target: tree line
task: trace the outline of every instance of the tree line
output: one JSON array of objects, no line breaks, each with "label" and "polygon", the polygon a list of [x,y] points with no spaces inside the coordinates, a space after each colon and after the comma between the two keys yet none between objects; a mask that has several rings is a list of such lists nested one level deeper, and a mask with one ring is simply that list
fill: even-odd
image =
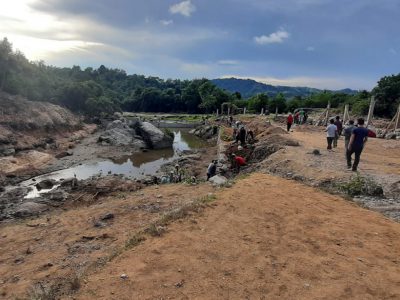
[{"label": "tree line", "polygon": [[230,102],[240,108],[245,108],[250,112],[259,112],[263,108],[272,112],[277,108],[279,112],[287,112],[302,107],[326,107],[329,101],[334,109],[350,103],[354,114],[364,114],[368,113],[369,99],[374,94],[377,100],[376,115],[390,117],[396,112],[400,97],[400,74],[383,77],[371,92],[362,91],[354,95],[330,92],[317,93],[306,97],[297,96],[288,100],[281,94],[271,97],[265,94],[259,94],[243,100],[239,92],[230,93],[217,87],[207,79],[184,80],[172,79],[163,80],[157,77],[138,75],[128,75],[124,70],[109,68],[102,65],[98,69],[90,68],[81,69],[79,65],[71,68],[62,68],[46,65],[43,61],[31,62],[19,51],[14,51],[10,42],[5,37],[0,43],[0,90],[13,94],[18,94],[24,96],[33,101],[46,101],[61,105],[75,112],[95,116],[110,114],[117,111],[160,112],[209,113],[214,112],[221,107],[221,103]]}]

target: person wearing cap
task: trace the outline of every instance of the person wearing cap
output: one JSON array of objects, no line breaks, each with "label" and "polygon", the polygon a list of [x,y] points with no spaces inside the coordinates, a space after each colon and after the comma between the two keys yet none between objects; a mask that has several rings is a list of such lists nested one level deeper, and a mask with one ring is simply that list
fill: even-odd
[{"label": "person wearing cap", "polygon": [[217,165],[217,160],[213,160],[209,165],[207,171],[207,181],[212,177],[216,175]]}]

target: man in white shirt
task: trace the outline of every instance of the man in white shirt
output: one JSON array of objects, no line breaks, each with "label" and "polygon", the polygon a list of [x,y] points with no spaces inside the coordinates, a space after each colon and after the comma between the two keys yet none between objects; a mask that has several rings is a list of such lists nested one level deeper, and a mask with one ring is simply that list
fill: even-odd
[{"label": "man in white shirt", "polygon": [[326,133],[327,131],[327,147],[328,151],[332,151],[332,143],[335,138],[337,134],[337,127],[334,123],[334,119],[332,119],[331,118],[330,123],[325,130]]}]

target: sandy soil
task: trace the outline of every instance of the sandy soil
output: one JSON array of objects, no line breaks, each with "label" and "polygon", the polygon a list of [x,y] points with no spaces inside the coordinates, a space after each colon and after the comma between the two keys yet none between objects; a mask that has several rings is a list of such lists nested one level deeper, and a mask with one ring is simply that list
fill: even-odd
[{"label": "sandy soil", "polygon": [[[378,214],[358,207],[340,198],[294,182],[264,174],[253,174],[248,178],[240,181],[230,189],[217,193],[216,207],[207,210],[204,215],[192,217],[169,227],[168,233],[163,237],[150,239],[133,249],[125,252],[111,264],[87,277],[86,282],[75,297],[79,299],[396,299],[400,298],[400,224],[391,221]],[[129,275],[127,279],[120,279],[121,274]]]},{"label": "sandy soil", "polygon": [[[57,210],[37,219],[22,221],[18,224],[0,225],[0,299],[12,299],[28,295],[33,296],[32,286],[39,281],[45,288],[53,289],[53,284],[63,284],[81,276],[89,269],[101,261],[106,261],[115,253],[123,249],[126,242],[135,233],[161,217],[165,212],[178,208],[191,201],[207,195],[214,190],[209,184],[192,186],[184,184],[175,185],[153,186],[134,193],[116,192],[107,197],[94,200],[87,206],[82,206],[81,200],[76,208],[70,206],[68,210]],[[109,213],[115,214],[113,219],[101,221],[101,217]]]}]

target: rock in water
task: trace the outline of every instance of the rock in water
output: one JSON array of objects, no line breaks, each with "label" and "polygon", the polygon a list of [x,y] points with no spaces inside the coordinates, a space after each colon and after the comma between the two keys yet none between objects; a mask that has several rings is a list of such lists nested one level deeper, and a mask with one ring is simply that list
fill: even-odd
[{"label": "rock in water", "polygon": [[137,148],[141,148],[146,146],[144,142],[136,136],[136,133],[134,129],[130,128],[126,122],[119,120],[115,120],[107,126],[106,131],[99,137],[98,142],[112,145],[117,146],[127,146],[131,145],[133,146],[137,146]]},{"label": "rock in water", "polygon": [[36,184],[36,186],[38,190],[45,189],[49,189],[53,188],[54,184],[55,186],[56,181],[52,179],[46,179]]},{"label": "rock in water", "polygon": [[165,134],[165,133],[156,127],[152,124],[148,122],[142,122],[140,123],[139,123],[137,128],[138,128],[139,133],[142,137],[146,143],[149,148],[155,149],[159,149],[168,148],[172,146],[173,142],[173,137]]}]

